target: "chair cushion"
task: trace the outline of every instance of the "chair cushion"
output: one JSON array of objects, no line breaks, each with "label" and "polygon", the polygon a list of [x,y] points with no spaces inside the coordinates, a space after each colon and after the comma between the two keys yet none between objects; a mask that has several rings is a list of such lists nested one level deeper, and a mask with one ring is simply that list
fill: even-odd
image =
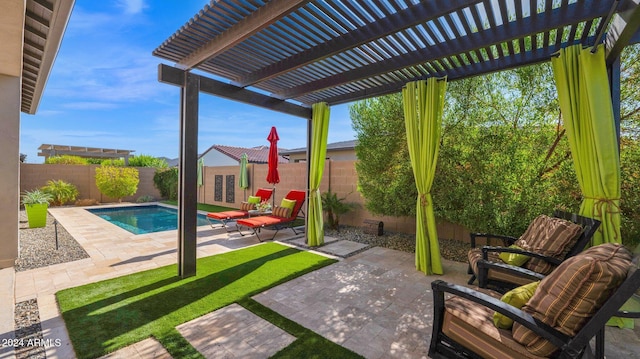
[{"label": "chair cushion", "polygon": [[[513,340],[511,331],[497,328],[492,323],[493,310],[474,302],[458,297],[451,297],[446,300],[442,331],[446,335],[451,339],[485,358],[502,358],[506,359],[519,358],[541,358],[532,354],[524,347]],[[498,298],[500,294],[486,290],[479,289],[484,293]]]},{"label": "chair cushion", "polygon": [[240,210],[242,211],[246,211],[255,210],[256,208],[256,207],[255,203],[243,202],[242,201]]},{"label": "chair cushion", "polygon": [[[564,260],[567,254],[576,243],[583,229],[580,225],[564,219],[540,215],[533,220],[526,231],[514,244],[523,249],[532,252],[555,258],[560,260]],[[543,274],[548,274],[555,268],[552,264],[538,258],[532,258],[523,266],[526,268],[535,272]]]},{"label": "chair cushion", "polygon": [[257,204],[261,202],[261,197],[257,196],[249,196],[247,202],[255,204]]},{"label": "chair cushion", "polygon": [[[549,275],[542,280],[533,296],[522,309],[536,318],[569,336],[574,336],[603,304],[617,287],[624,281],[631,266],[632,254],[620,244],[603,244],[589,249],[564,261]],[[538,336],[516,322],[513,326],[513,336],[516,341],[527,347],[530,352],[537,355],[550,356],[557,348],[546,340]]]},{"label": "chair cushion", "polygon": [[[474,274],[478,275],[478,269],[477,265],[478,261],[482,260],[482,253],[481,248],[472,248],[468,253],[468,260],[472,270]],[[502,261],[499,257],[498,252],[488,252],[488,260],[492,262],[496,262],[500,263]]]},{"label": "chair cushion", "polygon": [[207,214],[207,217],[212,218],[218,220],[227,220],[235,218],[239,218],[246,217],[247,213],[243,211],[227,211],[223,212],[212,212]]},{"label": "chair cushion", "polygon": [[[516,286],[525,285],[532,282],[530,278],[521,275],[495,268],[490,268],[487,272],[487,279],[501,282],[510,283]],[[482,258],[482,252],[480,248],[473,248],[468,253],[468,258],[471,269],[476,276],[478,276],[478,263]],[[501,263],[502,261],[499,257],[498,252],[488,252],[488,260],[491,262]]]},{"label": "chair cushion", "polygon": [[[528,255],[516,253],[502,252],[499,254],[499,258],[504,262],[508,264],[520,267],[532,258]],[[522,250],[522,248],[516,245],[512,245],[507,248],[513,248]]]},{"label": "chair cushion", "polygon": [[291,214],[291,209],[285,207],[281,207],[277,206],[273,209],[272,214],[277,217],[288,218]]},{"label": "chair cushion", "polygon": [[[506,293],[501,297],[501,301],[519,309],[522,308],[533,295],[540,282],[539,280],[516,288]],[[493,316],[493,321],[495,326],[502,329],[510,329],[513,325],[513,320],[505,315],[498,312],[495,312]]]}]

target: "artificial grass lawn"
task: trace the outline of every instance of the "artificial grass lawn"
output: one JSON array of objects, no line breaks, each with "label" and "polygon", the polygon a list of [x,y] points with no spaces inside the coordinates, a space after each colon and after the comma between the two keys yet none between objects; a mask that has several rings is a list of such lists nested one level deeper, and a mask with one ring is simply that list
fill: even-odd
[{"label": "artificial grass lawn", "polygon": [[198,259],[196,276],[181,280],[177,275],[177,265],[172,265],[60,291],[56,296],[72,342],[78,358],[91,358],[103,355],[152,336],[159,340],[174,358],[201,357],[176,330],[176,326],[233,303],[241,301],[276,285],[335,262],[328,258],[275,243],[267,243],[260,245],[209,257]]},{"label": "artificial grass lawn", "polygon": [[[237,208],[233,208],[221,206],[213,205],[202,203],[197,203],[197,209],[202,211],[209,212],[220,212],[233,210],[237,210]],[[171,205],[176,206],[178,205],[176,200],[165,200],[160,202]]]},{"label": "artificial grass lawn", "polygon": [[297,359],[301,358],[310,359],[320,359],[329,358],[336,359],[363,358],[363,357],[329,340],[306,328],[280,315],[276,312],[266,307],[250,298],[246,298],[237,303],[245,308],[282,329],[297,338],[294,342],[271,357],[271,359]]}]

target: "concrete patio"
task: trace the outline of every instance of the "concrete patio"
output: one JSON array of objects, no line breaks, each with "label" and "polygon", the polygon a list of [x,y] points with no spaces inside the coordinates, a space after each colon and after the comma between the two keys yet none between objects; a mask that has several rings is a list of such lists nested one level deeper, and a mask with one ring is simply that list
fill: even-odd
[{"label": "concrete patio", "polygon": [[[415,270],[413,254],[376,247],[366,249],[359,243],[328,238],[329,244],[320,250],[334,254],[341,261],[256,295],[254,299],[282,315],[367,358],[426,358],[431,331],[432,313],[430,284],[435,278],[462,284],[466,281],[466,264],[445,260],[445,276],[425,276]],[[136,236],[80,208],[51,208],[51,213],[86,250],[91,258],[17,273],[11,268],[0,270],[0,339],[5,343],[14,336],[13,311],[15,303],[37,298],[44,340],[56,344],[46,346],[46,358],[75,358],[64,323],[59,313],[54,294],[62,289],[175,263],[176,230]],[[296,339],[237,305],[232,305],[178,326],[178,331],[207,358],[267,358]],[[198,257],[204,257],[258,244],[256,237],[244,237],[218,229],[200,227],[198,233]],[[607,358],[640,358],[640,341],[637,330],[607,329]],[[171,358],[158,342],[151,338],[106,356],[110,358]],[[288,230],[279,232],[276,240],[293,246],[301,240]],[[1,345],[0,358],[15,358],[13,346]]]}]

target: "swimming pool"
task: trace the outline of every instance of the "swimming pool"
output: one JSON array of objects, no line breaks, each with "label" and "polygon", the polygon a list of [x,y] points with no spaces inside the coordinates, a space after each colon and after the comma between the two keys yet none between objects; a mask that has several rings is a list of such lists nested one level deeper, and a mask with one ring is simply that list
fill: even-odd
[{"label": "swimming pool", "polygon": [[[118,207],[108,208],[86,209],[90,212],[130,232],[134,234],[143,234],[177,229],[178,216],[177,215],[177,209],[173,208],[156,205],[147,205],[143,206]],[[204,215],[198,213],[197,226],[210,224]]]}]

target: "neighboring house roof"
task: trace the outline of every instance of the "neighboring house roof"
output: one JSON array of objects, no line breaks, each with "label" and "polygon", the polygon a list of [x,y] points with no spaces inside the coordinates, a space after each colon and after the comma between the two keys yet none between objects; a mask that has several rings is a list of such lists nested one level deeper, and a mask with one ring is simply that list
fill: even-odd
[{"label": "neighboring house roof", "polygon": [[47,144],[43,144],[37,148],[40,151],[37,156],[43,156],[46,158],[53,156],[66,155],[71,155],[88,158],[128,158],[134,150],[113,149],[79,146],[59,145]]},{"label": "neighboring house roof", "polygon": [[[351,140],[347,141],[344,141],[327,144],[327,151],[345,150],[354,149],[358,142],[357,140]],[[298,148],[278,151],[281,156],[286,156],[290,155],[295,154],[305,153],[307,149],[306,147],[301,147],[303,148]]]},{"label": "neighboring house roof", "polygon": [[[213,150],[218,151],[234,159],[235,160],[240,161],[241,156],[243,153],[247,153],[248,163],[254,163],[259,164],[264,163],[268,163],[269,147],[264,145],[251,148],[237,147],[231,146],[217,145],[213,145],[200,156],[201,157]],[[279,163],[288,163],[288,159],[287,159],[279,155]]]}]

